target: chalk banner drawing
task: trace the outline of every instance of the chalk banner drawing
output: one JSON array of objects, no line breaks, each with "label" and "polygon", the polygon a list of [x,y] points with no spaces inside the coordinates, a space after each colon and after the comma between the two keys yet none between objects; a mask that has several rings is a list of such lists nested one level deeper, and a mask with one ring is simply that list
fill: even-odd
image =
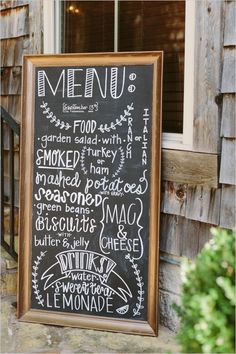
[{"label": "chalk banner drawing", "polygon": [[153,130],[152,132],[153,112],[154,63],[129,64],[120,65],[38,66],[35,70],[34,142],[33,146],[32,194],[31,277],[31,308],[37,310],[129,320],[148,321],[148,284],[150,237],[150,204]]}]

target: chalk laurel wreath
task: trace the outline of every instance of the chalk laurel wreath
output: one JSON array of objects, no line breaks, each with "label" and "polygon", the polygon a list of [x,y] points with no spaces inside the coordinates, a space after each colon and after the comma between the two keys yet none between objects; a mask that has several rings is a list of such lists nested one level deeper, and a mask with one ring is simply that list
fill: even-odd
[{"label": "chalk laurel wreath", "polygon": [[98,129],[99,131],[100,129],[101,133],[109,132],[112,130],[116,130],[117,126],[122,126],[123,122],[126,121],[127,121],[127,117],[131,116],[130,110],[134,110],[133,102],[129,105],[127,105],[127,109],[124,109],[124,113],[120,115],[120,118],[117,118],[115,122],[116,123],[112,122],[111,121],[110,125],[106,124],[101,124]]},{"label": "chalk laurel wreath", "polygon": [[44,109],[43,112],[44,115],[46,115],[46,118],[50,120],[50,123],[53,123],[55,126],[61,128],[59,129],[63,129],[67,130],[71,128],[72,127],[69,123],[65,123],[65,122],[57,118],[51,110],[49,106],[48,108],[48,103],[43,101],[42,100],[42,105],[41,103],[40,108]]},{"label": "chalk laurel wreath", "polygon": [[33,277],[32,281],[33,285],[32,286],[34,290],[34,294],[36,295],[36,300],[37,298],[38,304],[40,304],[43,308],[44,306],[44,300],[41,295],[38,288],[38,281],[37,276],[38,278],[38,271],[37,273],[38,267],[41,261],[47,252],[47,251],[42,252],[42,250],[39,256],[37,256],[37,260],[34,260],[33,271],[32,273]]},{"label": "chalk laurel wreath", "polygon": [[137,283],[138,289],[139,287],[137,299],[139,301],[136,303],[136,307],[133,310],[133,315],[136,316],[141,315],[140,310],[141,310],[145,307],[142,304],[143,300],[144,302],[144,298],[143,296],[144,292],[143,288],[144,284],[142,281],[143,279],[140,275],[140,270],[138,269],[138,265],[134,263],[134,258],[128,253],[125,257],[132,265],[133,270],[134,268],[134,273],[136,277]]}]

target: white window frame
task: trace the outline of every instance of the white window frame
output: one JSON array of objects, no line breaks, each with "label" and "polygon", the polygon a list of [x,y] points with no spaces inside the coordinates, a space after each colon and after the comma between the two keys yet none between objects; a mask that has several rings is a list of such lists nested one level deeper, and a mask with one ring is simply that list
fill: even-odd
[{"label": "white window frame", "polygon": [[[194,107],[194,60],[195,52],[194,54],[195,42],[195,0],[186,0],[185,19],[185,55],[184,78],[184,93],[183,134],[169,133],[162,133],[162,147],[169,149],[187,150],[191,151],[193,148],[193,129]],[[44,0],[43,5],[44,33],[44,54],[57,54],[61,52],[60,43],[61,43],[60,0]],[[117,36],[118,30],[117,11],[115,10],[114,24],[114,51],[117,51]],[[118,0],[115,0],[115,9],[119,8],[117,7]]]}]

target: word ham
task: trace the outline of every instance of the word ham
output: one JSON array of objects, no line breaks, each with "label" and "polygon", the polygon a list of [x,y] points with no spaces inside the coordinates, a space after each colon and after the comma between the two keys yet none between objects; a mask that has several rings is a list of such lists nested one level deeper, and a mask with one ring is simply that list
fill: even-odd
[{"label": "word ham", "polygon": [[38,149],[36,152],[36,165],[40,168],[51,169],[49,168],[60,169],[75,169],[79,161],[80,157],[80,152],[76,150],[75,151],[71,150],[66,151],[64,150],[61,151],[60,149],[51,150]]}]

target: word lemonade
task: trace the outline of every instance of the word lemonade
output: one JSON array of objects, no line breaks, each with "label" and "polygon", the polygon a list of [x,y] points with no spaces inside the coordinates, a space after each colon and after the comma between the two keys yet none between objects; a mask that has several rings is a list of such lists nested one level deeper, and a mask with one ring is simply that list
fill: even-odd
[{"label": "word lemonade", "polygon": [[146,309],[148,236],[149,232],[149,188],[151,157],[152,79],[153,65],[125,65],[127,66],[67,67],[59,68],[52,67],[38,68],[36,72],[36,92],[34,161],[33,214],[32,247],[32,307],[37,309],[79,313],[83,314],[144,320],[147,316]]}]

